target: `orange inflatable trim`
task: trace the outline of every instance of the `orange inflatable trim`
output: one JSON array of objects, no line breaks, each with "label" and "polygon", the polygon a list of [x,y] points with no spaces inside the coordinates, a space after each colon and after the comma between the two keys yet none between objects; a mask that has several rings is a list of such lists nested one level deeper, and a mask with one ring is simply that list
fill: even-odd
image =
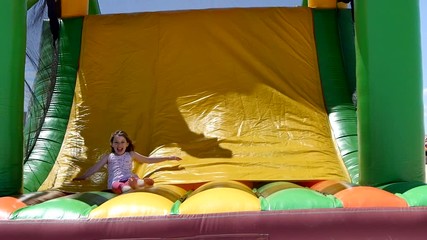
[{"label": "orange inflatable trim", "polygon": [[89,0],[61,0],[61,18],[79,17],[88,15],[89,7]]}]

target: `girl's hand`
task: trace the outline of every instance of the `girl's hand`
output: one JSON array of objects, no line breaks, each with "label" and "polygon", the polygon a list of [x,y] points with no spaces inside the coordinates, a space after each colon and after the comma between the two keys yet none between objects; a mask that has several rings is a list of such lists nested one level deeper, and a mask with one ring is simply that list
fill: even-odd
[{"label": "girl's hand", "polygon": [[166,158],[169,160],[183,160],[179,157],[175,156],[171,156]]}]

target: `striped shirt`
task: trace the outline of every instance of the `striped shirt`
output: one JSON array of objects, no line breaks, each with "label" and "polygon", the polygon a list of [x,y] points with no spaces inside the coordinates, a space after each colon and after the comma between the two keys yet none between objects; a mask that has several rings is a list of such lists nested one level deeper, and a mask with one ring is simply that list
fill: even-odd
[{"label": "striped shirt", "polygon": [[117,155],[113,153],[110,153],[108,157],[108,188],[111,189],[112,187],[112,183],[118,181],[126,181],[131,177],[136,175],[132,173],[133,164],[132,166],[132,158],[129,152],[126,152],[122,155]]}]

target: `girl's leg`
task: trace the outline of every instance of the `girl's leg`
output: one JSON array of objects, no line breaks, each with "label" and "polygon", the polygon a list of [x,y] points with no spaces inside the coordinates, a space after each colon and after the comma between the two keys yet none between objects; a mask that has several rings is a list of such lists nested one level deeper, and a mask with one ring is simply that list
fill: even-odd
[{"label": "girl's leg", "polygon": [[138,186],[140,187],[147,186],[147,187],[155,185],[154,184],[154,180],[150,178],[146,178],[142,179],[138,179]]},{"label": "girl's leg", "polygon": [[155,181],[150,178],[138,179],[140,178],[137,178],[133,177],[128,180],[129,184],[133,189],[140,188],[146,186],[148,187],[153,185]]},{"label": "girl's leg", "polygon": [[112,191],[117,194],[121,194],[121,193],[129,191],[131,188],[128,183],[129,182],[122,183],[124,182],[113,182],[112,185]]}]

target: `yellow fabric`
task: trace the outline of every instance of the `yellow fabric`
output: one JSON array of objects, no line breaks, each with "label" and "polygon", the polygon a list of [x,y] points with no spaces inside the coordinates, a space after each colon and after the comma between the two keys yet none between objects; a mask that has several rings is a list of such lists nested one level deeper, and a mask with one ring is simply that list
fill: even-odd
[{"label": "yellow fabric", "polygon": [[227,180],[261,181],[282,180],[290,181],[328,179],[349,180],[336,149],[324,104],[318,70],[311,11],[307,8],[254,8],[242,9],[199,10],[115,15],[87,16],[84,23],[80,65],[75,92],[73,108],[64,142],[55,167],[41,189],[56,187],[71,190],[86,190],[103,189],[106,185],[106,172],[102,171],[86,182],[69,182],[79,173],[95,163],[101,154],[110,151],[109,140],[111,133],[118,129],[125,130],[133,140],[138,152],[151,156],[178,155],[184,160],[134,166],[140,177],[152,177],[157,183],[170,184],[179,184]]}]

